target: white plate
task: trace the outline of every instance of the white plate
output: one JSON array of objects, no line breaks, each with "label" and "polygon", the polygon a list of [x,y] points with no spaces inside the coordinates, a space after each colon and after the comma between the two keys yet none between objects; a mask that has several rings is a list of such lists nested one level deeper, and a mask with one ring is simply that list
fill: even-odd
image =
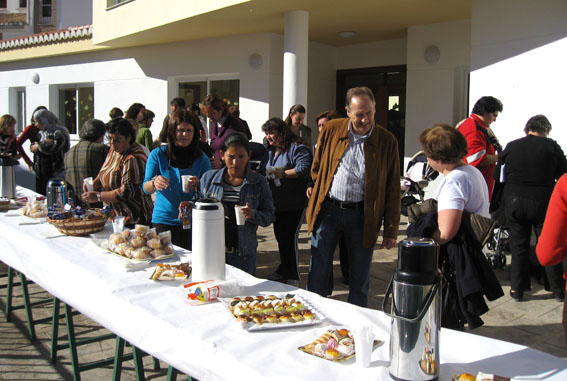
[{"label": "white plate", "polygon": [[[235,321],[244,329],[251,332],[293,327],[308,326],[315,325],[320,323],[326,318],[323,314],[314,308],[314,306],[309,303],[302,297],[294,293],[276,294],[271,293],[267,294],[260,293],[259,295],[266,297],[266,295],[274,295],[281,299],[282,299],[287,295],[294,295],[294,299],[300,302],[304,305],[305,309],[309,309],[315,316],[315,318],[311,320],[305,320],[298,322],[290,322],[264,323],[260,325],[250,322],[239,322],[230,309],[230,303],[233,298],[218,298],[226,308]],[[247,296],[240,296],[241,300]]]},{"label": "white plate", "polygon": [[103,240],[95,238],[91,238],[94,243],[99,247],[108,252],[129,262],[137,263],[146,262],[146,263],[164,260],[166,259],[173,258],[176,254],[175,249],[173,249],[173,253],[155,258],[136,259],[123,256],[107,248],[105,244],[108,241],[105,239]]}]

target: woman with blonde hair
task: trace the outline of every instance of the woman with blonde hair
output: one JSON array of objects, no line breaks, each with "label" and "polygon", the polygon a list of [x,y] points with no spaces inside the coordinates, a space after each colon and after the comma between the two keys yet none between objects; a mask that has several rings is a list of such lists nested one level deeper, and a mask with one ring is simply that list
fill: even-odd
[{"label": "woman with blonde hair", "polygon": [[16,119],[12,116],[8,114],[4,114],[0,119],[0,154],[3,155],[18,156],[17,149],[17,142],[15,132]]}]

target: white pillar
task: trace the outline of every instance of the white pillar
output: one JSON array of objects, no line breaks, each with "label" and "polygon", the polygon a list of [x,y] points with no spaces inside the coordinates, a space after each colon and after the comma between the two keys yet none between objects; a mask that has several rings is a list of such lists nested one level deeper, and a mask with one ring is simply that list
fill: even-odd
[{"label": "white pillar", "polygon": [[303,104],[307,109],[308,65],[309,16],[307,11],[300,11],[288,11],[285,16],[284,54],[283,75],[283,118],[285,119],[290,108],[295,104]]}]

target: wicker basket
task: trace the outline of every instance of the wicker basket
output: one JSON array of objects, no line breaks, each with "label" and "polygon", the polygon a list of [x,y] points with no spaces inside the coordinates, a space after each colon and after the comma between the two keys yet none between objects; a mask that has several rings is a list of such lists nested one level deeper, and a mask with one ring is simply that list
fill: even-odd
[{"label": "wicker basket", "polygon": [[66,235],[71,236],[83,236],[98,232],[103,230],[108,217],[104,215],[100,217],[96,217],[76,219],[72,218],[61,220],[48,219],[48,222],[55,226],[60,232]]},{"label": "wicker basket", "polygon": [[4,202],[6,201],[1,201],[0,204],[0,211],[5,211],[9,210],[10,206],[10,201]]}]

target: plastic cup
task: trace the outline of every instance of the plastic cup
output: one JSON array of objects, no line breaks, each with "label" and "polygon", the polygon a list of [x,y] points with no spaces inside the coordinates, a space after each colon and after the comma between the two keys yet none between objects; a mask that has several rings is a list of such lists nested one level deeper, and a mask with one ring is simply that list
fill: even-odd
[{"label": "plastic cup", "polygon": [[120,233],[122,232],[124,228],[125,218],[124,216],[115,216],[114,219],[113,223],[112,221],[113,227],[113,232],[116,233]]},{"label": "plastic cup", "polygon": [[235,205],[235,209],[236,221],[237,225],[244,225],[245,223],[245,217],[242,211],[242,208],[245,208],[245,206]]},{"label": "plastic cup", "polygon": [[93,181],[93,177],[88,177],[83,180],[83,181],[87,190],[88,191],[92,191],[94,190]]},{"label": "plastic cup", "polygon": [[359,367],[366,368],[370,366],[371,355],[373,347],[374,335],[371,331],[365,330],[364,329],[359,332],[355,331],[354,334],[356,363]]},{"label": "plastic cup", "polygon": [[182,175],[182,189],[184,193],[191,193],[190,184],[196,176],[190,175]]}]

